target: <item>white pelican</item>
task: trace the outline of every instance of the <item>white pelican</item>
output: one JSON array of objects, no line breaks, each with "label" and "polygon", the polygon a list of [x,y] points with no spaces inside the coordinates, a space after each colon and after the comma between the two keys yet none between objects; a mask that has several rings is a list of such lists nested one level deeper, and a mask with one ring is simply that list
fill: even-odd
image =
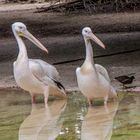
[{"label": "white pelican", "polygon": [[28,59],[27,51],[24,43],[21,37],[24,37],[28,39],[41,49],[47,52],[48,52],[46,48],[30,33],[29,32],[24,24],[20,22],[15,22],[17,23],[12,24],[12,30],[18,44],[19,49],[19,53],[17,59],[14,63],[13,65],[14,67],[14,77],[16,82],[18,86],[27,91],[29,91],[32,97],[32,104],[35,103],[35,95],[38,94],[44,94],[44,100],[46,105],[47,103],[49,92],[50,87],[53,87],[58,89],[62,91],[61,93],[63,96],[64,98],[65,94],[64,88],[63,86],[59,81],[59,74],[55,67],[47,63],[42,60],[38,59]]},{"label": "white pelican", "polygon": [[108,101],[109,94],[116,96],[116,92],[114,88],[112,87],[110,83],[110,79],[107,71],[104,67],[98,64],[94,64],[93,55],[92,45],[91,44],[90,39],[94,41],[100,46],[103,48],[105,48],[104,44],[93,34],[91,29],[88,27],[84,27],[82,31],[82,35],[83,35],[86,47],[86,57],[84,62],[80,68],[79,66],[76,70],[76,74],[77,78],[78,86],[81,92],[86,96],[88,100],[90,105],[91,105],[92,100],[95,98],[104,98],[104,104],[107,104],[107,99]]}]

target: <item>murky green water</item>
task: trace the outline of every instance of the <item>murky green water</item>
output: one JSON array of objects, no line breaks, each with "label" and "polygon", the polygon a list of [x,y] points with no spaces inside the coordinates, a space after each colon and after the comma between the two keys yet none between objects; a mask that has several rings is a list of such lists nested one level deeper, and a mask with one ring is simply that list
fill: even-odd
[{"label": "murky green water", "polygon": [[[29,94],[18,91],[0,91],[0,140],[55,140],[53,139],[60,140],[140,140],[140,94],[128,93],[119,93],[119,102],[109,102],[107,107],[104,107],[101,102],[97,101],[93,107],[88,107],[85,98],[80,94],[76,93],[70,94],[68,100],[55,100],[51,99],[49,103],[48,108],[45,109],[43,103],[38,103],[36,106],[31,107]],[[43,99],[39,97],[38,100],[40,102],[44,101]]]}]

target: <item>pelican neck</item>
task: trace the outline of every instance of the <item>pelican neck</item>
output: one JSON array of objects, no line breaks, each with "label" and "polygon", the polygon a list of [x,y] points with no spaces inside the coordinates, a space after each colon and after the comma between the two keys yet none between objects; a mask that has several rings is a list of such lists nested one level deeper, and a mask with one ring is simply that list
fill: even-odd
[{"label": "pelican neck", "polygon": [[93,55],[93,51],[92,46],[90,40],[91,39],[84,38],[85,42],[86,52],[86,57],[85,62],[89,62],[93,64],[94,64]]},{"label": "pelican neck", "polygon": [[16,38],[19,49],[19,53],[17,59],[24,59],[28,58],[27,51],[24,43],[21,37],[14,31],[15,38]]}]

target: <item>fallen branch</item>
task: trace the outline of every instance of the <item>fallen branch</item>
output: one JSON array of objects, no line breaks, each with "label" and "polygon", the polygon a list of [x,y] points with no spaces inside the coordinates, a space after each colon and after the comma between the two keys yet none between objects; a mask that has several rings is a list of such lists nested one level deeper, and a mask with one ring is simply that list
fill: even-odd
[{"label": "fallen branch", "polygon": [[37,11],[35,12],[39,13],[43,12],[52,11],[61,12],[66,10],[70,8],[77,8],[75,7],[79,8],[77,7],[81,8],[79,7],[84,8],[80,6],[82,6],[82,5],[80,1],[82,0],[74,0],[76,1],[69,2],[59,3],[45,7],[43,7],[37,8]]},{"label": "fallen branch", "polygon": [[115,1],[105,0],[103,2],[99,1],[89,0],[69,0],[64,2],[64,1],[59,0],[57,3],[53,3],[52,5],[38,8],[37,9],[36,13],[51,11],[52,12],[68,12],[81,10],[85,10],[91,13],[96,12],[100,12],[115,11],[117,12],[130,10],[136,11],[134,10],[140,10],[140,1],[129,1],[129,0],[126,2],[120,1],[122,0],[118,1],[114,0]]}]

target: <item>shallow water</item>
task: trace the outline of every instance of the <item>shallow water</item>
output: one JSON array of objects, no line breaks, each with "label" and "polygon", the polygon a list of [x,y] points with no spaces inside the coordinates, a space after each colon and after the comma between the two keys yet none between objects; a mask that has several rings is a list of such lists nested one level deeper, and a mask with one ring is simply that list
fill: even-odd
[{"label": "shallow water", "polygon": [[78,93],[74,93],[70,94],[68,100],[54,100],[52,97],[50,100],[47,109],[44,108],[43,99],[42,97],[38,97],[38,102],[36,106],[31,107],[29,94],[18,91],[7,91],[0,91],[0,140],[55,140],[53,139],[60,140],[140,140],[140,94],[128,93],[119,93],[119,101],[117,102],[110,101],[106,107],[104,107],[101,101],[96,101],[92,107],[88,107],[86,99],[82,95]]}]

